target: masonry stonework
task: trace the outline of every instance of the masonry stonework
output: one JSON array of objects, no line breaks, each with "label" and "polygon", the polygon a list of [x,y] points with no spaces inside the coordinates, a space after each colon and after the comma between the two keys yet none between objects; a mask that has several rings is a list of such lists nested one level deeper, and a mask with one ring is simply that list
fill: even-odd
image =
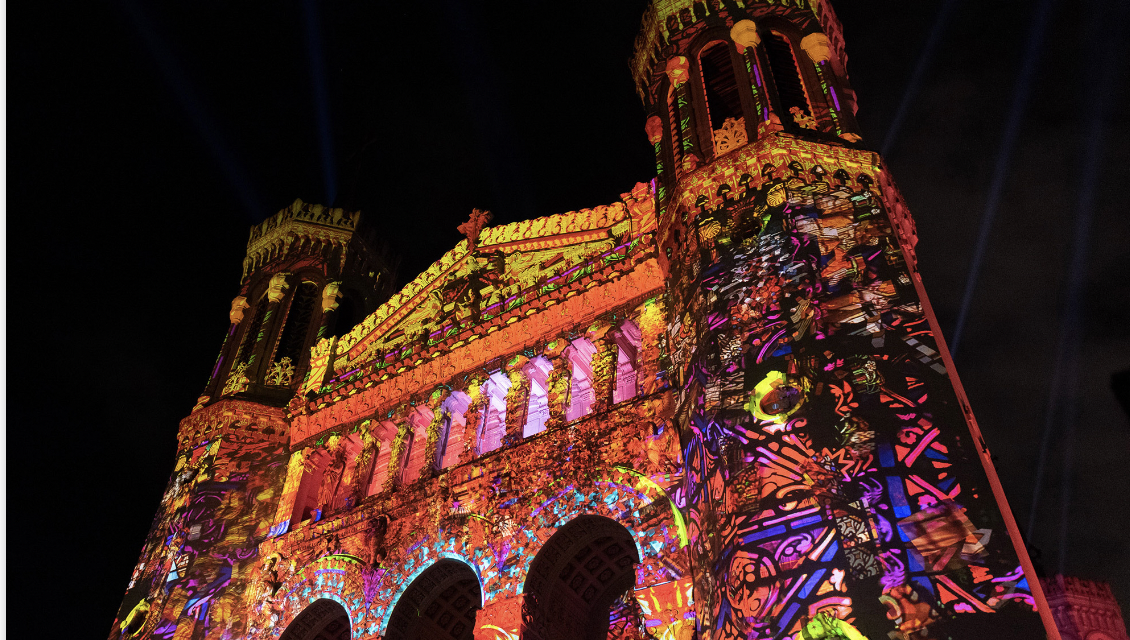
[{"label": "masonry stonework", "polygon": [[655,152],[658,174],[607,205],[494,227],[481,210],[459,229],[468,237],[397,292],[391,286],[396,267],[363,214],[298,202],[253,228],[228,334],[199,403],[181,423],[175,468],[110,637],[178,639],[452,638],[459,640],[842,638],[905,639],[1059,637],[916,271],[914,222],[883,160],[860,142],[840,27],[828,3],[655,0],[644,16],[631,68],[648,115],[642,126]]}]

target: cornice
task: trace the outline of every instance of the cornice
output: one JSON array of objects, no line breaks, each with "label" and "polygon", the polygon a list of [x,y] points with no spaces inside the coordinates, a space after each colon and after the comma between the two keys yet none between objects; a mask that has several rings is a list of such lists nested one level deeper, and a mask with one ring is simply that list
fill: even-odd
[{"label": "cornice", "polygon": [[196,409],[180,422],[178,434],[178,453],[194,448],[226,429],[233,426],[250,428],[269,437],[282,438],[287,432],[288,424],[285,410],[280,407],[273,407],[246,400],[223,398],[212,404]]},{"label": "cornice", "polygon": [[412,354],[412,360],[395,363],[381,363],[379,368],[371,363],[344,376],[332,391],[301,406],[296,413],[292,411],[291,445],[293,449],[330,431],[343,428],[384,413],[392,408],[495,359],[511,355],[547,339],[562,335],[577,327],[587,325],[603,314],[627,304],[638,303],[663,291],[664,281],[654,254],[649,252],[629,269],[614,272],[610,269],[597,272],[554,297],[546,296],[482,325],[469,328],[467,335],[446,349],[437,349],[430,353]]}]

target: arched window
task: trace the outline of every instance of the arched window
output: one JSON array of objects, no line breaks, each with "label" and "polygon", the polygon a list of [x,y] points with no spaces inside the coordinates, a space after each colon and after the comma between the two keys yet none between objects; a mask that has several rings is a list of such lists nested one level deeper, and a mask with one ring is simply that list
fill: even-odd
[{"label": "arched window", "polygon": [[388,478],[389,466],[391,455],[392,442],[397,432],[397,428],[394,423],[386,421],[381,423],[373,430],[373,435],[381,443],[371,475],[368,489],[365,495],[374,495],[381,492]]},{"label": "arched window", "polygon": [[427,430],[434,416],[433,412],[426,407],[419,407],[408,416],[409,433],[406,439],[402,455],[400,479],[401,484],[408,484],[418,479],[423,468],[425,459]]},{"label": "arched window", "polygon": [[719,155],[746,142],[745,123],[738,86],[731,58],[729,45],[723,42],[717,42],[706,46],[699,54],[699,64],[715,153]]},{"label": "arched window", "polygon": [[436,466],[440,469],[446,468],[457,463],[463,448],[466,420],[465,414],[471,402],[471,397],[461,391],[455,391],[440,405],[440,410],[444,417],[441,426],[436,449]]},{"label": "arched window", "polygon": [[315,283],[307,281],[300,284],[293,298],[277,348],[275,362],[280,361],[284,358],[289,358],[292,364],[297,365],[302,355],[309,329],[310,324],[314,314],[315,306],[320,300],[319,289]]},{"label": "arched window", "polygon": [[613,402],[617,403],[634,398],[638,395],[638,381],[637,377],[638,363],[638,350],[642,342],[642,334],[635,322],[627,319],[613,335],[613,339],[617,345],[618,349],[615,385],[613,393]]},{"label": "arched window", "polygon": [[793,121],[802,126],[805,119],[811,119],[812,115],[810,104],[793,46],[788,37],[776,31],[771,31],[762,39],[783,113],[779,115],[782,121]]},{"label": "arched window", "polygon": [[566,412],[566,421],[572,421],[591,413],[594,400],[592,359],[596,352],[596,348],[588,339],[580,338],[573,341],[564,354],[572,369]]},{"label": "arched window", "polygon": [[317,521],[320,517],[318,502],[318,495],[330,457],[327,452],[321,449],[307,450],[304,462],[303,474],[295,499],[291,522],[292,528],[297,524],[310,519]]},{"label": "arched window", "polygon": [[483,385],[481,389],[484,405],[478,440],[478,451],[480,455],[499,448],[505,435],[506,419],[506,397],[511,385],[509,378],[501,372],[494,372]]},{"label": "arched window", "polygon": [[246,327],[234,364],[247,362],[250,358],[263,324],[268,305],[268,302],[264,293],[256,304],[251,321]]},{"label": "arched window", "polygon": [[523,428],[523,438],[537,434],[545,430],[545,425],[550,416],[548,402],[548,381],[549,375],[552,371],[552,363],[543,356],[538,356],[525,365],[524,370],[530,384],[529,402],[526,422]]}]

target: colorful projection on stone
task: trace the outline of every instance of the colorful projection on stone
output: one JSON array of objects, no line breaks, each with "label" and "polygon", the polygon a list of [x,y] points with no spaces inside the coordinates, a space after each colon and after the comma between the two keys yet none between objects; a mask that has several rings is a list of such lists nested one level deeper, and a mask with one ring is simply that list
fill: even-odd
[{"label": "colorful projection on stone", "polygon": [[[668,325],[672,380],[680,391],[676,420],[684,441],[685,475],[674,502],[687,513],[699,630],[723,638],[851,637],[820,623],[830,618],[850,622],[871,637],[929,638],[960,614],[1033,611],[1035,603],[997,511],[945,367],[873,177],[868,171],[813,162],[763,165],[751,157],[735,159],[679,201],[669,235],[672,307],[686,310]],[[756,182],[735,171],[744,165],[758,167],[764,179]],[[726,188],[731,177],[750,185],[744,189]]]},{"label": "colorful projection on stone", "polygon": [[[181,425],[176,466],[110,637],[164,640],[312,640],[450,638],[457,640],[739,640],[1040,638],[1039,587],[1028,582],[982,455],[986,450],[943,353],[914,262],[914,225],[880,157],[857,146],[834,16],[781,3],[758,9],[771,27],[759,26],[728,3],[662,0],[647,13],[632,70],[650,110],[645,131],[656,152],[658,175],[612,204],[489,228],[490,212],[474,210],[459,244],[349,330],[328,335],[344,276],[328,266],[365,263],[335,249],[350,246],[354,215],[297,202],[252,234],[241,293],[228,312],[232,325],[205,395]],[[277,329],[291,296],[303,296],[298,322],[315,343],[304,353],[301,330]],[[286,350],[277,367],[253,369],[238,345],[250,345],[263,359]],[[324,270],[326,285],[286,278],[297,265]],[[785,98],[792,103],[793,123],[779,118]]]}]

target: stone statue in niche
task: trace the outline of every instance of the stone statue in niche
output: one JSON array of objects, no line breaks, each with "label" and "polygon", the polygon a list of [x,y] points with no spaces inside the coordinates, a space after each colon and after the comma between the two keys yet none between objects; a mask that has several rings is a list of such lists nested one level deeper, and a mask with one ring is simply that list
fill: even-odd
[{"label": "stone statue in niche", "polygon": [[270,302],[279,303],[285,298],[287,289],[291,286],[287,282],[287,277],[292,274],[289,272],[281,272],[273,275],[270,280],[266,294]]},{"label": "stone statue in niche", "polygon": [[337,309],[339,305],[338,301],[342,296],[340,289],[341,281],[327,283],[322,292],[322,309],[324,313]]},{"label": "stone statue in niche", "polygon": [[237,324],[242,321],[245,309],[249,308],[246,297],[242,296],[237,296],[232,301],[229,317],[232,324]]}]

